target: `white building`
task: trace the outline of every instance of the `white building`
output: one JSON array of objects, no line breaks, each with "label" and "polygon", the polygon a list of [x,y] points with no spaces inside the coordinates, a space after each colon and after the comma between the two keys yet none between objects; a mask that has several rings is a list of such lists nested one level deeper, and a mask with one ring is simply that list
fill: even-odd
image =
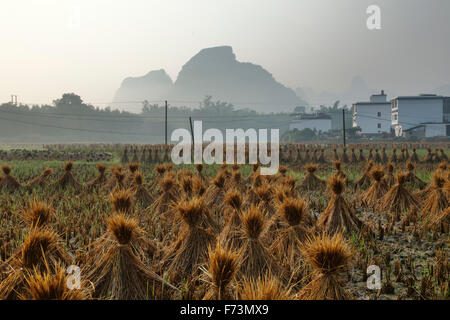
[{"label": "white building", "polygon": [[419,125],[408,129],[403,130],[403,136],[407,137],[407,138],[411,137],[424,138],[437,137],[441,137],[450,136],[450,123],[423,123]]},{"label": "white building", "polygon": [[295,130],[293,129],[302,130],[308,128],[312,130],[323,132],[327,132],[331,130],[331,123],[332,121],[330,116],[325,114],[317,114],[311,115],[305,114],[301,115],[299,119],[295,119],[290,122],[289,126],[289,130]]},{"label": "white building", "polygon": [[444,132],[446,136],[446,126],[450,119],[450,97],[445,97],[437,95],[425,94],[417,96],[400,96],[392,100],[391,99],[392,111],[392,126],[394,127],[396,136],[404,136],[403,131],[414,128],[418,129],[420,125],[423,125],[425,137],[441,136]]},{"label": "white building", "polygon": [[361,127],[361,134],[372,134],[391,133],[391,102],[388,102],[386,95],[382,89],[380,94],[371,95],[369,102],[358,102],[353,105],[353,127]]}]

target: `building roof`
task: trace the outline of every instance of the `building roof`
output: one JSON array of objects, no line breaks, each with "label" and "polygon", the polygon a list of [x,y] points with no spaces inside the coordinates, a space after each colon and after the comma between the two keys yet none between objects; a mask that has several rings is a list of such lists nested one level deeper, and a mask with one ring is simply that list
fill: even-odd
[{"label": "building roof", "polygon": [[399,96],[391,100],[391,101],[396,100],[409,99],[407,100],[416,99],[441,99],[445,98],[444,96],[431,94],[420,94],[422,95],[414,96]]},{"label": "building roof", "polygon": [[389,105],[392,103],[390,102],[372,102],[366,101],[368,102],[357,102],[353,104],[356,105],[362,105],[360,104],[369,105]]},{"label": "building roof", "polygon": [[319,114],[302,114],[301,113],[300,118],[295,119],[292,121],[310,120],[331,120],[331,116],[327,114],[321,113],[317,113]]}]

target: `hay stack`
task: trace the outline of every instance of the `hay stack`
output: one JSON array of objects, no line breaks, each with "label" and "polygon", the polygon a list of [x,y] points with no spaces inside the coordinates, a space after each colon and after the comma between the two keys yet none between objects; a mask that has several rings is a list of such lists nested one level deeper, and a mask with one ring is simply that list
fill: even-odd
[{"label": "hay stack", "polygon": [[384,179],[388,188],[392,187],[395,183],[394,171],[394,167],[392,163],[390,162],[388,162],[386,166],[386,174],[384,178]]},{"label": "hay stack", "polygon": [[365,162],[366,160],[365,155],[364,157],[363,149],[359,149],[359,159],[358,157],[359,162]]},{"label": "hay stack", "polygon": [[355,210],[351,207],[347,201],[343,196],[343,193],[345,189],[345,183],[343,179],[336,175],[333,175],[330,179],[329,184],[332,195],[326,208],[318,220],[318,227],[329,233],[334,233],[339,232],[342,230],[349,234],[354,231],[358,232],[362,226],[362,222],[357,218]]},{"label": "hay stack", "polygon": [[239,230],[241,229],[242,221],[241,222],[242,210],[242,200],[241,193],[236,189],[232,189],[226,192],[225,199],[225,203],[230,207],[224,210],[226,222],[224,227],[219,237],[221,243],[225,245],[228,244],[231,248],[238,249],[242,246],[243,239],[240,236]]},{"label": "hay stack", "polygon": [[440,216],[443,211],[449,207],[449,203],[448,198],[443,189],[445,183],[445,179],[440,175],[436,172],[433,176],[433,181],[427,197],[424,202],[420,214],[421,218],[429,219],[433,220]]},{"label": "hay stack", "polygon": [[274,255],[283,260],[290,269],[297,265],[300,251],[300,243],[304,241],[309,236],[310,232],[307,225],[311,224],[311,218],[307,208],[307,204],[301,199],[287,198],[279,205],[278,214],[281,219],[281,227],[275,231],[274,241],[270,248],[270,250]]},{"label": "hay stack", "polygon": [[173,292],[176,288],[169,284],[153,271],[144,264],[136,252],[141,247],[141,243],[146,241],[142,230],[139,228],[135,219],[129,218],[121,214],[116,214],[108,220],[108,226],[107,233],[93,244],[94,251],[90,252],[82,272],[88,280],[92,282],[95,288],[93,296],[97,298],[106,298],[114,300],[164,299],[169,297],[169,293]]},{"label": "hay stack", "polygon": [[423,189],[427,186],[427,183],[422,180],[416,176],[414,172],[415,166],[411,161],[408,161],[406,165],[407,173],[406,179],[406,183],[407,183],[413,188],[417,187],[422,190]]},{"label": "hay stack", "polygon": [[393,213],[396,217],[400,218],[400,214],[405,213],[412,207],[419,208],[419,204],[417,199],[405,188],[406,178],[406,174],[402,173],[398,173],[396,177],[397,182],[385,195],[381,200],[380,205],[380,209],[385,212]]},{"label": "hay stack", "polygon": [[66,269],[59,264],[55,268],[55,273],[48,269],[44,271],[33,270],[26,278],[26,293],[20,296],[20,299],[25,300],[88,300],[91,296],[90,289],[86,282],[81,282],[79,289],[75,288],[69,289],[68,284],[70,275],[66,274]]},{"label": "hay stack", "polygon": [[40,271],[50,270],[54,272],[58,264],[62,263],[66,266],[70,265],[71,258],[62,250],[63,243],[57,234],[49,229],[35,227],[30,230],[21,247],[16,250],[9,259],[0,265],[0,269],[6,270],[4,279],[0,284],[0,299],[17,299],[22,295],[26,294],[26,276],[35,270]]},{"label": "hay stack", "polygon": [[355,150],[352,146],[351,151],[350,163],[354,164],[358,162],[358,161],[357,157],[355,153]]},{"label": "hay stack", "polygon": [[412,153],[409,159],[412,162],[418,163],[419,161],[419,159],[416,152],[416,148],[413,148],[412,151]]},{"label": "hay stack", "polygon": [[385,147],[383,145],[382,150],[381,159],[381,163],[385,164],[386,163],[387,163],[389,159],[388,160],[388,156],[387,156]]},{"label": "hay stack", "polygon": [[87,186],[92,188],[99,187],[100,187],[106,184],[107,182],[107,178],[105,173],[106,169],[106,166],[102,164],[97,164],[96,166],[98,173],[97,177],[95,177],[92,181],[88,182]]},{"label": "hay stack", "polygon": [[207,211],[205,201],[201,198],[194,198],[190,200],[182,200],[177,204],[176,209],[184,224],[175,242],[169,248],[164,259],[164,265],[168,267],[169,274],[172,280],[179,280],[197,273],[198,267],[207,260],[208,251],[208,247],[212,247],[215,242],[215,237],[212,232],[203,228],[201,224]]},{"label": "hay stack", "polygon": [[209,248],[208,251],[209,259],[207,267],[206,274],[209,279],[210,287],[203,298],[205,300],[231,300],[233,297],[229,285],[234,278],[239,266],[239,253],[233,251],[227,247],[217,243],[215,249]]},{"label": "hay stack", "polygon": [[370,170],[370,175],[372,179],[372,183],[370,187],[362,194],[362,199],[366,206],[373,208],[377,207],[381,198],[384,196],[389,189],[385,180],[383,179],[384,175],[384,171],[382,167],[376,166]]},{"label": "hay stack", "polygon": [[22,219],[32,228],[41,227],[45,226],[53,220],[55,216],[53,208],[47,204],[41,201],[33,200],[29,205],[28,209],[25,210],[22,215]]},{"label": "hay stack", "polygon": [[395,148],[393,148],[391,156],[389,159],[389,163],[390,162],[394,164],[398,162],[397,153],[396,155],[397,149]]},{"label": "hay stack", "polygon": [[17,180],[17,179],[10,174],[11,172],[11,167],[7,165],[3,165],[2,168],[4,175],[1,179],[0,182],[1,187],[6,190],[10,192],[13,192],[17,190],[17,189],[21,187],[21,185]]},{"label": "hay stack", "polygon": [[299,184],[298,189],[304,191],[317,191],[324,190],[326,186],[326,182],[315,175],[315,173],[318,169],[317,165],[313,164],[308,164],[305,166],[306,172],[306,174]]},{"label": "hay stack", "polygon": [[128,149],[125,147],[123,154],[121,158],[121,163],[124,164],[128,163],[129,162],[128,153]]},{"label": "hay stack", "polygon": [[345,282],[342,276],[347,267],[352,254],[347,243],[346,243],[341,232],[331,237],[324,233],[309,239],[302,247],[302,253],[312,267],[313,268],[312,281],[303,288],[299,294],[300,299],[311,300],[345,300],[352,299],[351,294],[344,289]]},{"label": "hay stack", "polygon": [[264,210],[253,205],[251,205],[247,211],[243,213],[242,220],[242,225],[241,236],[243,237],[244,241],[242,248],[240,274],[243,277],[255,279],[266,274],[271,274],[277,276],[281,276],[281,268],[274,259],[263,244],[263,238],[269,226],[265,216]]},{"label": "hay stack", "polygon": [[256,279],[250,278],[251,279],[244,278],[241,285],[238,288],[236,292],[236,299],[241,300],[294,300],[295,297],[292,293],[292,287],[285,288],[281,282],[275,277],[271,275],[267,274]]},{"label": "hay stack", "polygon": [[370,170],[371,170],[374,165],[374,161],[372,160],[368,162],[365,168],[365,169],[361,175],[357,180],[355,183],[355,188],[358,188],[362,190],[366,190],[371,184]]},{"label": "hay stack", "polygon": [[139,171],[135,173],[134,182],[134,195],[135,203],[139,203],[143,208],[147,208],[148,207],[153,203],[153,199],[152,197],[143,184],[143,180],[142,175]]},{"label": "hay stack", "polygon": [[56,185],[64,188],[69,187],[76,188],[74,189],[79,189],[81,188],[81,184],[75,179],[72,173],[73,164],[70,160],[64,164],[63,168],[64,170],[64,174],[56,181]]},{"label": "hay stack", "polygon": [[38,187],[42,187],[48,184],[51,176],[53,174],[53,170],[51,168],[48,168],[44,169],[41,175],[35,178],[26,184],[26,187],[33,188]]},{"label": "hay stack", "polygon": [[129,172],[125,179],[124,184],[124,186],[128,188],[133,187],[134,187],[135,178],[135,174],[139,169],[139,163],[135,162],[133,162],[129,164],[128,165]]}]

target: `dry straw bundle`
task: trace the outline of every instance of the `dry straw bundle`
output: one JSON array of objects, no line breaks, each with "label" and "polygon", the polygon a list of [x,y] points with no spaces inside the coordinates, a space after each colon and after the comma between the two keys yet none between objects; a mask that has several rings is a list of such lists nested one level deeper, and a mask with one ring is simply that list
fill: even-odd
[{"label": "dry straw bundle", "polygon": [[139,161],[137,154],[137,148],[134,148],[133,151],[133,156],[131,160],[132,163],[138,163]]},{"label": "dry straw bundle", "polygon": [[395,183],[394,171],[394,167],[392,163],[390,162],[388,162],[386,166],[386,174],[384,178],[384,180],[386,183],[387,187],[392,187]]},{"label": "dry straw bundle", "polygon": [[87,186],[92,188],[99,187],[100,187],[106,184],[107,182],[107,178],[105,173],[106,169],[106,166],[102,164],[97,164],[96,166],[98,173],[98,174],[92,181],[88,182]]},{"label": "dry straw bundle", "polygon": [[366,160],[365,155],[364,157],[363,149],[359,149],[359,159],[358,157],[359,162],[365,162]]},{"label": "dry straw bundle", "polygon": [[347,183],[348,179],[346,174],[342,171],[342,162],[340,161],[335,161],[334,164],[335,170],[333,174],[333,175],[338,177]]},{"label": "dry straw bundle", "polygon": [[26,276],[35,270],[40,271],[44,271],[48,269],[54,272],[58,263],[62,263],[68,266],[71,259],[62,249],[63,243],[57,234],[50,229],[33,227],[28,234],[23,243],[12,255],[10,258],[0,265],[1,269],[7,270],[4,278],[0,285],[0,299],[17,299],[26,292]]},{"label": "dry straw bundle", "polygon": [[231,247],[236,249],[242,247],[243,240],[240,236],[239,232],[242,223],[241,219],[242,213],[242,199],[241,194],[237,189],[232,189],[226,192],[225,199],[225,203],[229,206],[224,211],[226,220],[225,225],[219,237],[221,243],[225,244],[229,244]]},{"label": "dry straw bundle", "polygon": [[344,283],[342,276],[347,267],[352,254],[348,246],[343,237],[343,233],[337,233],[331,237],[325,233],[323,233],[309,239],[302,247],[302,253],[314,270],[312,274],[312,281],[303,288],[299,294],[299,298],[307,300],[346,300],[352,298],[351,294],[344,289]]},{"label": "dry straw bundle", "polygon": [[[178,175],[178,181],[182,191],[182,197],[187,198],[185,199],[190,199],[193,195],[194,190],[193,189],[193,176],[191,172],[189,171],[180,171]],[[189,172],[191,174],[186,174]]]},{"label": "dry straw bundle", "polygon": [[41,201],[33,200],[29,205],[28,209],[26,209],[22,215],[23,220],[32,228],[37,227],[41,227],[45,226],[54,219],[55,216],[53,208]]},{"label": "dry straw bundle", "polygon": [[147,208],[148,207],[153,203],[153,199],[152,197],[145,187],[143,183],[143,180],[142,175],[140,172],[136,172],[134,178],[134,195],[135,203],[139,203],[143,208]]},{"label": "dry straw bundle", "polygon": [[349,234],[354,231],[358,232],[362,226],[362,222],[358,218],[354,209],[349,204],[343,195],[345,188],[345,184],[342,178],[334,174],[329,180],[329,184],[332,195],[326,208],[318,220],[318,227],[329,233],[334,233],[339,232],[342,230]]},{"label": "dry straw bundle", "polygon": [[93,249],[89,254],[83,271],[82,272],[93,284],[95,288],[93,296],[97,298],[103,298],[123,300],[148,299],[161,299],[168,298],[175,288],[164,280],[142,262],[140,255],[142,248],[142,243],[146,243],[143,232],[137,225],[137,221],[122,214],[116,214],[108,219],[108,226],[107,233],[92,245]]},{"label": "dry straw bundle", "polygon": [[396,155],[397,149],[395,148],[393,148],[391,156],[389,159],[389,163],[390,162],[394,164],[398,162],[397,153]]},{"label": "dry straw bundle", "polygon": [[419,161],[419,160],[418,156],[416,152],[416,148],[413,148],[412,151],[412,153],[409,159],[412,162],[418,163]]},{"label": "dry straw bundle", "polygon": [[355,183],[355,188],[358,188],[362,190],[366,190],[371,184],[371,180],[370,171],[374,165],[374,163],[372,160],[368,162],[363,172],[360,177],[359,177]]},{"label": "dry straw bundle", "polygon": [[111,199],[113,206],[113,208],[114,212],[119,213],[126,215],[128,215],[132,213],[132,209],[133,199],[132,195],[129,190],[122,189],[111,194]]},{"label": "dry straw bundle", "polygon": [[311,218],[307,209],[307,204],[301,199],[291,198],[287,198],[279,205],[278,214],[281,219],[281,227],[275,231],[273,243],[270,248],[270,251],[281,260],[282,258],[288,267],[292,267],[297,265],[300,251],[300,244],[310,233],[308,226],[311,222]]},{"label": "dry straw bundle", "polygon": [[344,147],[343,150],[341,158],[341,161],[344,163],[348,163],[349,161],[349,159],[347,153],[347,148]]},{"label": "dry straw bundle", "polygon": [[277,276],[281,276],[281,268],[277,263],[264,245],[262,239],[269,226],[264,213],[264,210],[253,205],[251,205],[247,211],[243,213],[242,220],[242,226],[241,235],[244,239],[242,248],[240,274],[245,277],[255,279],[262,275],[269,273]]},{"label": "dry straw bundle", "polygon": [[80,283],[80,289],[72,288],[71,290],[67,285],[70,276],[66,274],[66,271],[59,263],[55,268],[54,272],[48,269],[44,271],[33,270],[30,274],[26,276],[26,290],[24,294],[20,296],[20,299],[27,300],[88,300],[91,296],[90,289],[86,283]]},{"label": "dry straw bundle", "polygon": [[167,220],[173,219],[175,215],[175,212],[172,208],[172,203],[177,201],[180,196],[178,191],[176,182],[174,174],[168,171],[160,181],[160,187],[161,193],[152,205],[153,209],[154,218],[158,219]]},{"label": "dry straw bundle", "polygon": [[210,287],[203,298],[205,300],[231,300],[233,297],[232,292],[229,287],[230,283],[232,282],[239,267],[239,253],[234,251],[227,247],[217,243],[214,249],[210,247],[208,251],[209,260],[205,272],[209,279]]},{"label": "dry straw bundle", "polygon": [[226,189],[226,170],[222,170],[217,173],[216,177],[212,180],[206,192],[206,198],[210,200],[208,200],[208,207],[213,207],[217,208],[219,212],[223,212],[224,201]]},{"label": "dry straw bundle", "polygon": [[242,285],[239,285],[236,291],[236,299],[243,300],[294,300],[295,298],[292,292],[292,287],[285,288],[281,282],[275,277],[266,273],[264,276],[258,277],[258,279],[248,278],[244,278],[242,281]]},{"label": "dry straw bundle", "polygon": [[449,204],[448,198],[443,189],[445,183],[445,179],[437,172],[433,176],[433,181],[427,197],[424,202],[422,208],[419,215],[423,218],[432,220],[441,215],[444,210],[448,208]]},{"label": "dry straw bundle", "polygon": [[416,198],[405,188],[406,178],[406,174],[400,173],[396,175],[397,182],[385,195],[381,200],[380,205],[380,209],[386,212],[393,213],[398,219],[400,214],[407,212],[412,206],[418,208],[419,204]]},{"label": "dry straw bundle", "polygon": [[420,189],[422,189],[426,187],[427,186],[426,182],[425,182],[416,176],[414,172],[415,168],[415,164],[410,161],[408,161],[406,165],[407,172],[406,181],[409,184],[414,188],[417,187]]},{"label": "dry straw bundle", "polygon": [[30,188],[38,187],[42,187],[49,184],[49,181],[52,174],[53,174],[53,170],[50,168],[45,168],[40,176],[37,177],[28,182],[26,186]]},{"label": "dry straw bundle", "polygon": [[353,148],[351,148],[351,150],[350,163],[354,164],[358,162],[358,160],[355,153],[355,149]]},{"label": "dry straw bundle", "polygon": [[129,162],[128,153],[128,149],[125,147],[123,154],[121,158],[121,163],[124,164],[128,163]]},{"label": "dry straw bundle", "polygon": [[2,188],[8,191],[12,192],[16,190],[21,187],[21,185],[17,180],[17,179],[10,174],[11,172],[11,167],[7,165],[3,165],[2,168],[4,175],[0,180],[0,184]]},{"label": "dry straw bundle", "polygon": [[254,187],[252,189],[252,197],[247,200],[248,203],[253,205],[260,206],[265,209],[267,216],[272,217],[276,212],[274,200],[273,198],[274,190],[271,184],[265,178],[260,186]]},{"label": "dry straw bundle", "polygon": [[381,163],[385,164],[386,163],[389,161],[388,156],[387,156],[385,147],[383,145],[382,150],[381,159]]},{"label": "dry straw bundle", "polygon": [[135,174],[139,169],[139,163],[135,162],[128,164],[129,173],[127,174],[125,179],[124,184],[127,188],[133,187]]},{"label": "dry straw bundle", "polygon": [[318,169],[317,165],[313,164],[309,164],[305,166],[306,172],[306,173],[305,177],[301,180],[299,184],[298,189],[302,191],[320,191],[324,190],[326,186],[326,182],[315,175],[315,173]]},{"label": "dry straw bundle", "polygon": [[70,160],[64,164],[63,168],[64,170],[64,174],[56,181],[56,185],[64,188],[69,187],[71,187],[77,189],[81,188],[81,184],[77,181],[76,180],[72,172],[73,164]]},{"label": "dry straw bundle", "polygon": [[164,265],[167,265],[171,279],[175,279],[179,280],[187,276],[191,276],[198,271],[198,266],[204,263],[207,259],[208,247],[213,245],[215,241],[215,235],[210,231],[201,226],[202,222],[207,214],[207,208],[205,202],[202,198],[196,197],[190,200],[182,200],[177,204],[176,208],[184,224],[176,240],[168,250],[164,260]]},{"label": "dry straw bundle", "polygon": [[366,206],[373,208],[377,208],[379,201],[385,194],[389,189],[385,180],[383,179],[384,175],[384,171],[382,167],[376,166],[371,169],[370,174],[372,179],[372,183],[370,187],[362,194],[362,200]]}]

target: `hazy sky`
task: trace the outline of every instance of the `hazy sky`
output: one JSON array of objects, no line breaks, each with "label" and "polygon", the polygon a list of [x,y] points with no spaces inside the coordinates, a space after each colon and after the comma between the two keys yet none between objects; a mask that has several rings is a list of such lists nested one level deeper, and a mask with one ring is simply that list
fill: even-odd
[{"label": "hazy sky", "polygon": [[[19,102],[40,103],[50,102],[65,92],[79,93],[85,101],[101,106],[112,100],[115,91],[126,76],[142,76],[150,70],[164,68],[174,81],[183,64],[202,48],[221,45],[232,45],[238,60],[259,64],[271,72],[278,81],[290,87],[311,87],[317,90],[341,91],[347,88],[353,76],[361,74],[370,88],[381,88],[401,94],[414,94],[450,83],[450,0],[197,0],[17,0],[1,2],[0,19],[0,102],[10,101],[10,94],[18,94]],[[366,26],[366,7],[374,3],[381,7],[382,30],[369,31]]]}]

